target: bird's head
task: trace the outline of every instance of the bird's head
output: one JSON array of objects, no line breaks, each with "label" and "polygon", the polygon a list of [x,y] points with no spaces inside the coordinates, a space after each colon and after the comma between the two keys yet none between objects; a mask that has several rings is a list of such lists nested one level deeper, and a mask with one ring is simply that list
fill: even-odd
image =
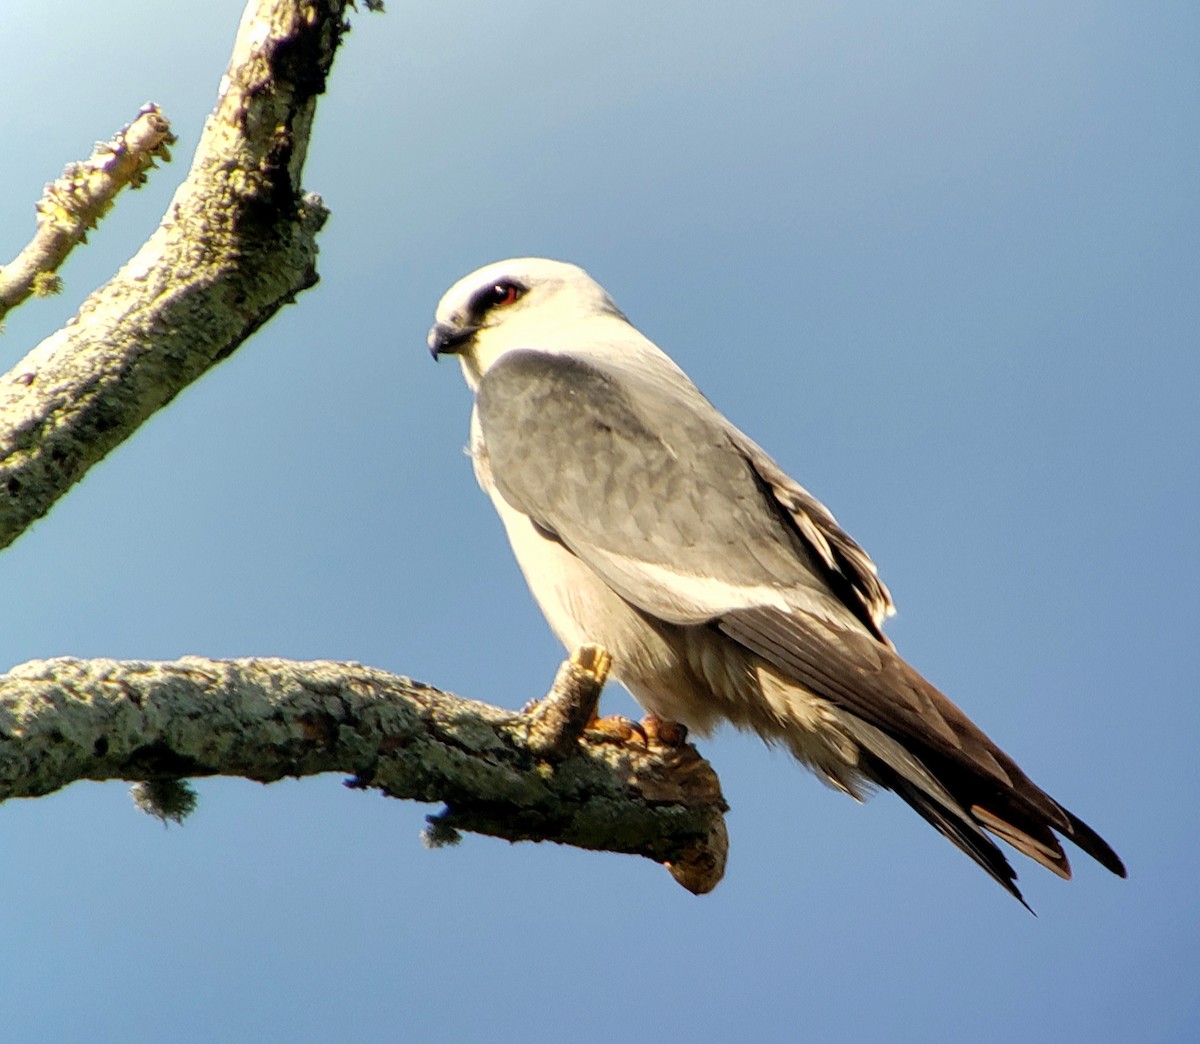
[{"label": "bird's head", "polygon": [[456,282],[440,300],[427,341],[434,359],[447,354],[458,355],[469,384],[475,388],[484,373],[503,353],[522,348],[545,348],[560,343],[563,330],[578,330],[580,321],[602,316],[624,318],[606,292],[580,268],[568,263],[538,258],[502,260],[479,269]]}]

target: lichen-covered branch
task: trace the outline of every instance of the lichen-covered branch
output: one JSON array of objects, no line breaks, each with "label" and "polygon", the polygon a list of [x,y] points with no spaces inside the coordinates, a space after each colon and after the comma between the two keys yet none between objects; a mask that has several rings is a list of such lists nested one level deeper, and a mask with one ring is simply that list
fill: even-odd
[{"label": "lichen-covered branch", "polygon": [[217,661],[191,657],[170,663],[63,659],[29,662],[0,677],[0,799],[45,795],[77,780],[157,781],[217,774],[266,781],[331,772],[346,773],[357,787],[377,789],[390,796],[446,804],[433,826],[443,835],[465,829],[514,840],[549,840],[588,849],[635,854],[666,864],[682,885],[697,893],[709,891],[722,877],[727,846],[719,781],[692,746],[673,747],[646,741],[615,742],[606,732],[585,727],[604,677],[585,646],[560,672],[549,698],[518,713],[459,698],[399,676],[353,664],[260,659]]},{"label": "lichen-covered branch", "polygon": [[176,193],[160,227],[111,281],[90,296],[70,323],[41,343],[0,380],[0,548],[10,544],[92,466],[192,381],[228,355],[297,293],[316,283],[316,235],[327,214],[317,198],[303,195],[300,181],[316,105],[344,28],[345,0],[254,0],[245,12],[215,111],[208,118],[188,177]]},{"label": "lichen-covered branch", "polygon": [[[593,728],[592,716],[608,665],[602,650],[584,650],[564,666],[549,697],[521,713],[507,712],[359,665],[253,660],[224,662],[190,658],[174,663],[57,660],[30,662],[0,677],[0,799],[43,795],[81,779],[138,781],[138,802],[164,818],[185,817],[191,798],[178,779],[218,774],[265,781],[337,771],[351,775],[354,786],[446,806],[431,824],[435,842],[465,829],[515,840],[551,840],[584,848],[636,854],[667,864],[678,881],[694,892],[707,892],[721,879],[727,846],[719,782],[695,749],[626,728]],[[346,0],[250,0],[232,58],[191,167],[158,229],[111,281],[88,297],[71,323],[41,343],[0,380],[0,549],[11,543],[97,462],[186,386],[228,355],[296,294],[316,282],[316,235],[326,215],[320,200],[302,193],[301,175],[316,106],[343,31]],[[117,179],[134,182],[169,140],[156,109],[147,109],[103,165],[69,171],[73,186],[48,191],[36,240],[0,278],[0,305],[42,288],[70,247],[109,205]]]},{"label": "lichen-covered branch", "polygon": [[59,179],[49,184],[36,206],[38,224],[33,238],[12,262],[0,268],[0,317],[32,295],[44,296],[59,290],[58,269],[74,247],[86,239],[86,235],[112,206],[116,196],[124,187],[139,188],[156,159],[170,160],[168,148],[175,141],[168,122],[157,106],[150,104],[143,107],[136,119],[107,142],[98,143],[88,160],[70,164]]}]

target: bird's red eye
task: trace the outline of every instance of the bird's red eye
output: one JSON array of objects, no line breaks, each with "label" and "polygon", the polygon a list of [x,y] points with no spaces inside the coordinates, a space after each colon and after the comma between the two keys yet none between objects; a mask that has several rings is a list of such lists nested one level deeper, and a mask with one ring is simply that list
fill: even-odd
[{"label": "bird's red eye", "polygon": [[516,301],[521,296],[522,290],[516,284],[505,281],[496,284],[491,288],[489,294],[491,307],[501,307],[509,305]]},{"label": "bird's red eye", "polygon": [[526,293],[527,288],[519,282],[511,279],[502,279],[494,283],[482,286],[472,297],[468,306],[469,312],[479,320],[491,310],[510,306]]}]

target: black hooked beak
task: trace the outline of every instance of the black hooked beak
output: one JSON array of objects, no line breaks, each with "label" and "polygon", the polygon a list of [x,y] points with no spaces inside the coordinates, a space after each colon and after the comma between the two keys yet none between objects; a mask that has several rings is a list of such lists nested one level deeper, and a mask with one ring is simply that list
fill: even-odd
[{"label": "black hooked beak", "polygon": [[454,326],[442,323],[436,323],[429,332],[427,341],[430,352],[435,361],[443,354],[456,354],[471,342],[480,327],[474,325]]}]

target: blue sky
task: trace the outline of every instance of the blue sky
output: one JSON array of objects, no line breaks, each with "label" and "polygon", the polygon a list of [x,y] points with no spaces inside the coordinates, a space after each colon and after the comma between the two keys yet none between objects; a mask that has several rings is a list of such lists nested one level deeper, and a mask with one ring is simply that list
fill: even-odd
[{"label": "blue sky", "polygon": [[[729,875],[713,895],[695,899],[646,861],[468,837],[458,848],[427,852],[417,838],[429,808],[345,791],[336,777],[274,785],[200,780],[201,807],[184,828],[167,830],[134,812],[122,784],[88,785],[0,808],[0,998],[9,1039],[113,1041],[626,1039],[1184,1040],[1200,1028],[1200,938],[1196,650],[1200,305],[1200,11],[1191,3],[761,3],[744,10],[690,3],[409,2],[355,21],[320,109],[305,180],[334,213],[321,238],[321,282],[100,465],[0,560],[0,666],[51,655],[157,658],[263,655],[359,660],[510,707],[544,691],[560,658],[463,454],[470,398],[454,366],[431,364],[423,340],[441,291],[469,269],[504,256],[540,254],[582,263],[738,424],[825,502],[876,559],[900,606],[889,631],[904,654],[969,712],[1039,783],[1110,838],[1131,869],[1123,883],[1080,856],[1070,885],[1023,861],[1018,868],[1035,920],[889,794],[858,807],[750,737],[724,733],[703,744],[732,804]],[[66,319],[154,228],[187,165],[228,55],[242,4],[156,5],[119,1],[15,6],[0,18],[1,256],[27,240],[41,186],[154,99],[175,123],[177,160],[126,197],[64,269],[65,294],[10,315],[0,347],[11,362]],[[606,709],[632,713],[629,698],[612,689]]]}]

